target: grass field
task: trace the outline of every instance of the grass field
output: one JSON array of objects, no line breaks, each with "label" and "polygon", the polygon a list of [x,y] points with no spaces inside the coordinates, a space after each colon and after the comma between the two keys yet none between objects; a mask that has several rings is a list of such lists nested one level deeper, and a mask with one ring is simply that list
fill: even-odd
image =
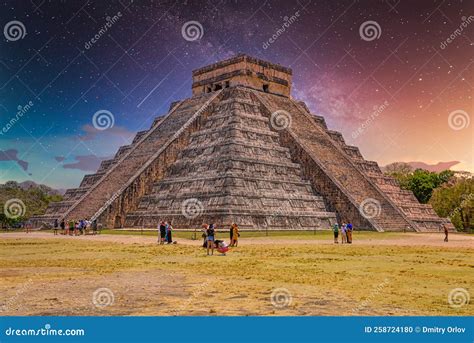
[{"label": "grass field", "polygon": [[[238,248],[234,248],[225,256],[206,256],[198,241],[190,241],[191,233],[178,233],[174,236],[180,244],[161,246],[155,244],[156,232],[114,232],[110,234],[82,237],[59,237],[44,233],[40,234],[22,235],[5,233],[0,235],[0,302],[2,315],[474,315],[472,303],[457,308],[449,304],[448,295],[453,289],[463,288],[472,293],[474,281],[474,241],[472,236],[452,235],[450,244],[437,243],[438,236],[391,233],[358,232],[352,245],[332,245],[330,233],[326,232],[292,234],[281,232],[269,236],[245,233]],[[103,296],[93,304],[94,292]]]}]

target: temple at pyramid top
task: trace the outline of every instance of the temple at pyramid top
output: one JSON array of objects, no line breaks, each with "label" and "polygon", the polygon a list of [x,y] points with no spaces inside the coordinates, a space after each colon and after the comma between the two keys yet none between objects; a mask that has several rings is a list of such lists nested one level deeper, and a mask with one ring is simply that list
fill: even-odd
[{"label": "temple at pyramid top", "polygon": [[232,58],[225,60],[197,69],[193,71],[193,82],[192,87],[193,95],[205,93],[210,93],[221,89],[239,85],[270,93],[289,97],[291,89],[292,69],[277,64],[262,60],[244,54],[240,54]]}]

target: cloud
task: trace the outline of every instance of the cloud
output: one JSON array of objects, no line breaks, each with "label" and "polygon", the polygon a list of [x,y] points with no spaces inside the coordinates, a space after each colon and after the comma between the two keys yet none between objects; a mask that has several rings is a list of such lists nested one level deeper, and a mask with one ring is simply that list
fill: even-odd
[{"label": "cloud", "polygon": [[81,127],[85,134],[78,137],[79,140],[86,141],[92,141],[98,138],[103,139],[106,137],[114,136],[118,136],[122,137],[126,141],[131,140],[135,136],[136,132],[130,131],[126,128],[118,126],[114,126],[111,128],[102,131],[95,128],[94,126],[88,124]]},{"label": "cloud", "polygon": [[18,150],[14,149],[11,149],[7,150],[0,150],[0,161],[12,161],[16,162],[19,166],[21,166],[24,171],[28,171],[28,162],[23,160],[20,160],[17,155],[18,155]]},{"label": "cloud", "polygon": [[95,171],[99,168],[100,164],[103,160],[106,160],[112,158],[112,156],[104,157],[99,157],[95,155],[79,155],[74,157],[76,162],[63,165],[63,168],[68,169],[76,169],[84,171]]}]

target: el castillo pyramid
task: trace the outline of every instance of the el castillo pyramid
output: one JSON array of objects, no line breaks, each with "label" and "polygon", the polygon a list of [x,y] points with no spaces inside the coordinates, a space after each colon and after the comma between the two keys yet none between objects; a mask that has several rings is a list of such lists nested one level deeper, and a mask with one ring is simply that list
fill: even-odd
[{"label": "el castillo pyramid", "polygon": [[156,227],[159,220],[171,220],[176,229],[198,229],[202,223],[216,222],[219,227],[225,227],[236,221],[242,229],[263,230],[299,230],[328,229],[334,222],[351,221],[357,229],[384,231],[437,231],[445,220],[437,216],[431,206],[418,203],[412,192],[400,189],[396,180],[383,174],[376,162],[364,160],[357,147],[346,145],[341,133],[327,129],[324,118],[310,113],[305,104],[290,97],[292,69],[245,55],[238,56],[193,71],[192,97],[171,104],[168,114],[156,118],[149,130],[138,132],[131,145],[120,147],[114,158],[103,162],[95,174],[86,175],[78,187],[67,191],[63,201],[50,204],[44,215],[31,218],[36,226],[59,219],[95,219],[106,228]]}]

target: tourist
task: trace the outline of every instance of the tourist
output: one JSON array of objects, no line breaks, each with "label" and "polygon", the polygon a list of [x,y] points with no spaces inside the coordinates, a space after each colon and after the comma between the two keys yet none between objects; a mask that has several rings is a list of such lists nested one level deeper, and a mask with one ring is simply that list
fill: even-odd
[{"label": "tourist", "polygon": [[334,243],[338,244],[339,227],[339,226],[336,222],[333,226],[334,239]]},{"label": "tourist", "polygon": [[164,221],[162,220],[159,225],[158,227],[159,229],[159,237],[158,242],[160,245],[164,244],[166,235],[166,225]]},{"label": "tourist", "polygon": [[238,240],[240,235],[238,227],[236,223],[233,223],[232,226],[232,233],[231,246],[234,247],[234,246],[237,247],[238,245]]},{"label": "tourist", "polygon": [[73,235],[76,236],[78,235],[79,225],[79,221],[75,221],[74,224],[74,228]]},{"label": "tourist", "polygon": [[341,227],[341,243],[343,244],[347,242],[346,229],[346,225],[344,222]]},{"label": "tourist", "polygon": [[91,221],[87,219],[85,221],[85,235],[91,234],[90,233],[91,225]]},{"label": "tourist", "polygon": [[96,235],[97,233],[97,219],[93,219],[95,220],[92,223],[92,227],[93,235]]},{"label": "tourist", "polygon": [[172,239],[172,232],[173,228],[170,220],[170,222],[166,224],[166,238],[167,244],[171,244],[173,242]]},{"label": "tourist", "polygon": [[64,217],[61,221],[60,226],[61,230],[61,234],[64,235],[65,233],[65,222]]},{"label": "tourist", "polygon": [[203,243],[202,247],[205,248],[207,248],[207,230],[209,226],[207,224],[203,224],[202,227],[202,233]]},{"label": "tourist", "polygon": [[67,232],[66,230],[66,235],[71,235],[74,229],[74,222],[71,218],[71,220],[69,220],[68,227]]},{"label": "tourist", "polygon": [[211,255],[213,255],[214,249],[215,233],[214,224],[210,224],[206,231],[207,249],[207,255],[209,255],[209,251],[211,248]]},{"label": "tourist", "polygon": [[54,235],[57,235],[58,233],[58,225],[59,227],[58,219],[55,219],[54,222]]},{"label": "tourist", "polygon": [[347,243],[351,244],[352,242],[352,233],[353,227],[351,223],[349,223],[351,222],[347,223],[346,227]]},{"label": "tourist", "polygon": [[31,225],[29,221],[28,221],[24,224],[25,230],[25,232],[28,233],[26,234],[31,233]]},{"label": "tourist", "polygon": [[85,220],[83,219],[82,218],[79,222],[78,228],[79,230],[79,235],[82,235],[85,227]]},{"label": "tourist", "polygon": [[229,236],[231,244],[232,244],[233,237],[233,233],[234,223],[233,223],[230,228],[229,233],[230,236]]},{"label": "tourist", "polygon": [[448,227],[447,223],[444,223],[443,228],[444,226],[444,233],[445,235],[444,242],[448,242]]}]

